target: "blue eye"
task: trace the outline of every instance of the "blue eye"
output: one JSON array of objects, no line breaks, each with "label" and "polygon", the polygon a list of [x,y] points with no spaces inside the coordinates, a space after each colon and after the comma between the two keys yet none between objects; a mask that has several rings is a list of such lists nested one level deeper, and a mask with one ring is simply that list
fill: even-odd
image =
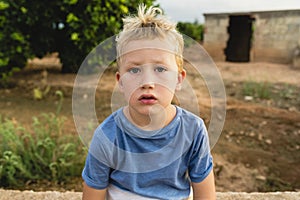
[{"label": "blue eye", "polygon": [[159,66],[155,68],[155,71],[160,72],[164,72],[168,70],[164,67],[160,66]]},{"label": "blue eye", "polygon": [[128,70],[130,73],[135,74],[141,71],[139,68],[132,68]]}]

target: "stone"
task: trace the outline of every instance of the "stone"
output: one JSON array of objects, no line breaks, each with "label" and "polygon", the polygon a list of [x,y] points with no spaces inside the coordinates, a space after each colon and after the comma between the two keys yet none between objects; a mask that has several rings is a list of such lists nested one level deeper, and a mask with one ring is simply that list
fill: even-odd
[{"label": "stone", "polygon": [[270,145],[272,144],[272,140],[270,139],[266,139],[265,142]]}]

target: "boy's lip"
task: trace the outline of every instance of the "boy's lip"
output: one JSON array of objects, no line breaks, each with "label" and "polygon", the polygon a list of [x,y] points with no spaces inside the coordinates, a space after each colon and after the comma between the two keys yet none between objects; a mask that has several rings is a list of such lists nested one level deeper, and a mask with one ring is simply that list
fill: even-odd
[{"label": "boy's lip", "polygon": [[138,99],[139,101],[145,104],[152,104],[156,102],[157,100],[157,99],[154,95],[150,94],[145,94],[141,95]]}]

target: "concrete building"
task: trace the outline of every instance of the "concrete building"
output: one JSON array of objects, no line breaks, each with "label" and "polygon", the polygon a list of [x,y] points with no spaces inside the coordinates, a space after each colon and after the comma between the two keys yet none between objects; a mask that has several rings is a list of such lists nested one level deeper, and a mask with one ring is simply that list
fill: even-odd
[{"label": "concrete building", "polygon": [[281,63],[293,63],[297,51],[300,47],[300,10],[283,10],[281,11],[265,11],[253,12],[231,13],[208,13],[204,14],[205,20],[204,47],[215,61],[227,61],[238,62],[261,61]]}]

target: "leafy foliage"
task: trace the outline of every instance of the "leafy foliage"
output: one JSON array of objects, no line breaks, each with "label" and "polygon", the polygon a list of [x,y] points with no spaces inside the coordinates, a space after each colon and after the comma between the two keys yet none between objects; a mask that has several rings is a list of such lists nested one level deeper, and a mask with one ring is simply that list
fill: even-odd
[{"label": "leafy foliage", "polygon": [[66,181],[70,177],[76,177],[80,176],[85,157],[85,149],[81,143],[79,138],[71,135],[63,135],[62,130],[64,119],[51,113],[49,114],[44,114],[38,118],[33,116],[33,122],[30,130],[26,129],[13,120],[4,119],[0,119],[0,140],[1,144],[0,149],[0,186],[19,186],[26,183],[29,180],[42,180],[44,179],[58,181]]},{"label": "leafy foliage", "polygon": [[[22,31],[21,27],[24,26],[24,20],[26,17],[26,10],[21,6],[16,9],[17,5],[15,3],[5,0],[0,0],[0,30],[1,28],[0,37],[0,86],[7,86],[9,77],[12,76],[13,72],[18,70],[18,68],[24,66],[28,58],[32,56],[32,54],[30,50],[29,35]],[[21,5],[25,0],[20,0],[19,3]]]},{"label": "leafy foliage", "polygon": [[199,42],[202,41],[203,41],[203,30],[204,32],[203,26],[201,23],[200,25],[198,21],[193,22],[195,23],[185,22],[179,22],[178,25],[178,30],[182,33],[186,35]]},{"label": "leafy foliage", "polygon": [[33,117],[33,122],[31,128],[26,129],[13,120],[4,119],[0,118],[0,178],[1,182],[0,186],[20,186],[29,180],[43,180],[45,179],[53,181],[65,181],[70,177],[79,177],[84,163],[86,149],[81,143],[79,138],[72,135],[64,135],[63,132],[64,118],[58,116],[60,112],[63,99],[63,93],[60,91],[56,91],[56,95],[58,95],[60,99],[56,114],[51,113],[47,114],[43,114],[39,117]]},{"label": "leafy foliage", "polygon": [[[112,0],[108,1],[96,0],[56,0],[50,1],[30,0],[0,0],[0,27],[3,31],[0,34],[0,73],[9,71],[14,67],[23,67],[28,57],[35,56],[41,57],[49,52],[58,52],[63,65],[63,72],[76,72],[81,63],[90,51],[106,38],[116,34],[122,26],[122,17],[130,12],[134,11],[139,3],[138,1],[126,0]],[[144,3],[148,5],[152,4],[154,0],[145,0]]]}]

